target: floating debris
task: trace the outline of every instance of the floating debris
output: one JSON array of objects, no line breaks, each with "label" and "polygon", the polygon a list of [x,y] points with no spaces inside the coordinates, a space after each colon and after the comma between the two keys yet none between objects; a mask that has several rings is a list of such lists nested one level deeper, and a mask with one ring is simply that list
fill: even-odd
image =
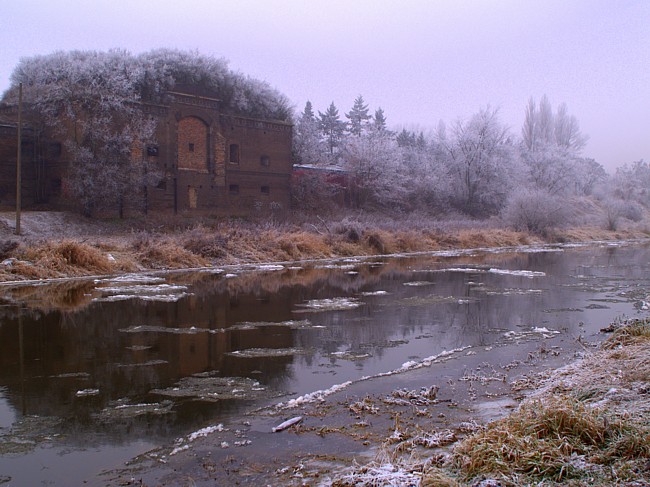
[{"label": "floating debris", "polygon": [[278,425],[272,428],[272,432],[279,432],[289,428],[294,425],[299,423],[303,420],[303,416],[297,416],[285,421]]}]

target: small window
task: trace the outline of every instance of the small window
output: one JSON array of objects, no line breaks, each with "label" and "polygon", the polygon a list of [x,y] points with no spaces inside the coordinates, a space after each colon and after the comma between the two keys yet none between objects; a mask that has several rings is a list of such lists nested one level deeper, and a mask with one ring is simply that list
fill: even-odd
[{"label": "small window", "polygon": [[239,145],[237,144],[230,144],[229,149],[229,161],[232,163],[239,163],[240,159],[240,154]]},{"label": "small window", "polygon": [[189,143],[188,150],[189,148],[189,152],[194,152],[195,147],[194,144],[195,143]]},{"label": "small window", "polygon": [[232,184],[230,185],[229,186],[229,193],[232,195],[238,195],[239,193],[239,185]]},{"label": "small window", "polygon": [[270,194],[270,187],[268,186],[261,186],[261,193],[266,195]]},{"label": "small window", "polygon": [[159,154],[159,147],[156,145],[148,145],[146,149],[147,156],[157,157]]},{"label": "small window", "polygon": [[166,190],[167,188],[167,183],[165,179],[160,180],[156,186],[157,189]]},{"label": "small window", "polygon": [[260,159],[260,164],[263,166],[268,167],[270,164],[270,160],[269,156],[265,155],[262,155]]}]

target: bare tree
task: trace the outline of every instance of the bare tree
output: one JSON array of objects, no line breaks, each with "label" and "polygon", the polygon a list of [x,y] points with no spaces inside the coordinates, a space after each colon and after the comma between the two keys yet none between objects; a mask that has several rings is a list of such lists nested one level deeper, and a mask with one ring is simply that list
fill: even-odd
[{"label": "bare tree", "polygon": [[488,107],[481,110],[468,121],[458,121],[451,127],[449,136],[446,130],[439,130],[438,143],[442,152],[449,177],[452,203],[456,208],[473,216],[490,214],[498,211],[503,204],[508,193],[510,185],[509,177],[514,160],[513,148],[508,135],[508,129],[498,120],[498,110]]}]

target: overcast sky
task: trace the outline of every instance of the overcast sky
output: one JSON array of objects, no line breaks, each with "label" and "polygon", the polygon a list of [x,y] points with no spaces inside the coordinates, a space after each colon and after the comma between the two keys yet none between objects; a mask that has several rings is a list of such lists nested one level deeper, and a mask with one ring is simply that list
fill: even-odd
[{"label": "overcast sky", "polygon": [[360,93],[373,110],[382,106],[391,127],[435,128],[441,119],[448,123],[467,118],[487,104],[500,109],[501,119],[519,136],[525,105],[531,96],[538,100],[546,93],[554,108],[566,101],[570,114],[577,116],[582,130],[590,139],[583,155],[594,158],[610,171],[622,164],[650,157],[650,0],[504,0],[500,1],[424,0],[127,0],[2,0],[0,18],[0,92],[9,87],[9,77],[20,58],[62,50],[105,50],[117,47],[138,53],[161,47],[189,49],[229,60],[231,68],[267,81],[289,97],[299,112],[308,99],[322,112],[333,100],[343,117]]}]

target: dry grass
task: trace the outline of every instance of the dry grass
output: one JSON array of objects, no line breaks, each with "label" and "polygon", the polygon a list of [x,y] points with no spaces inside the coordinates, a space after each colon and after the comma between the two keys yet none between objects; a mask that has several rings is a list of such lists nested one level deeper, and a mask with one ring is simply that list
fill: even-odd
[{"label": "dry grass", "polygon": [[19,260],[12,265],[13,273],[32,278],[41,278],[106,274],[115,271],[116,267],[109,259],[108,254],[93,246],[72,240],[64,240],[60,242],[51,241],[24,248],[19,248],[16,252]]},{"label": "dry grass", "polygon": [[510,416],[493,422],[457,443],[448,455],[435,450],[431,457],[401,457],[399,451],[380,449],[381,457],[371,464],[357,467],[332,485],[396,485],[387,480],[386,466],[398,466],[401,473],[418,473],[421,486],[445,486],[449,487],[495,485],[506,487],[533,486],[644,486],[650,484],[650,319],[625,321],[599,350],[586,358],[549,374],[538,384],[539,388]]},{"label": "dry grass", "polygon": [[[615,469],[622,460],[650,458],[650,431],[647,426],[640,424],[629,418],[623,418],[599,408],[594,408],[569,396],[557,396],[525,403],[509,417],[491,424],[484,430],[462,441],[454,450],[454,464],[468,480],[480,475],[487,475],[503,478],[515,477],[530,480],[549,480],[560,482],[568,478],[581,478],[592,469],[605,466],[608,470]],[[624,478],[626,474],[622,473],[617,477]]]},{"label": "dry grass", "polygon": [[200,267],[208,265],[208,261],[202,257],[186,249],[174,241],[166,238],[153,237],[147,234],[143,234],[133,243],[131,247],[137,259],[144,267],[152,269],[174,269]]},{"label": "dry grass", "polygon": [[454,448],[453,463],[455,470],[467,480],[483,475],[502,479],[506,485],[533,485],[538,482],[568,482],[572,485],[647,485],[650,481],[650,399],[647,394],[650,387],[650,319],[626,322],[602,345],[601,350],[585,359],[559,370],[544,382],[538,391],[522,404],[519,410],[508,417],[490,424],[483,430],[463,440]]},{"label": "dry grass", "polygon": [[[175,269],[216,265],[286,261],[441,250],[487,247],[509,247],[542,242],[539,237],[500,228],[497,220],[477,221],[450,217],[446,220],[435,220],[428,216],[409,214],[391,218],[384,215],[366,214],[348,215],[337,221],[307,219],[301,223],[294,217],[294,223],[266,221],[254,223],[239,220],[221,221],[213,219],[183,216],[122,222],[118,225],[111,222],[84,221],[75,226],[72,215],[37,213],[39,225],[31,225],[35,228],[46,229],[49,216],[58,217],[54,222],[69,233],[87,228],[95,237],[81,233],[62,242],[50,235],[50,240],[36,242],[24,237],[17,248],[13,239],[0,246],[0,253],[14,262],[9,265],[0,265],[0,281],[79,276],[152,269]],[[609,232],[594,228],[566,229],[549,237],[549,241],[582,241],[648,236],[640,232]],[[104,242],[90,245],[92,240]],[[113,258],[106,260],[109,252]]]}]

